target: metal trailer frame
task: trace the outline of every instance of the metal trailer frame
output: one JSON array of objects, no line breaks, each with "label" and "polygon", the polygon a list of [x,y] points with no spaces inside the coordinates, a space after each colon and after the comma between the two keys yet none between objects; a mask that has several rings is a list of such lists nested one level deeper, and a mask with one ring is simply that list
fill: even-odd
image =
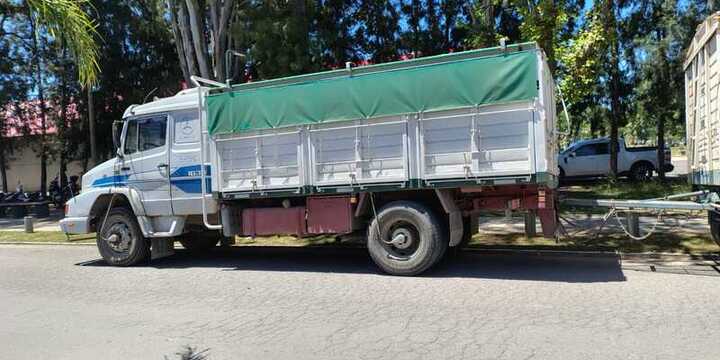
[{"label": "metal trailer frame", "polygon": [[[704,190],[692,192],[670,195],[663,198],[636,200],[590,199],[577,199],[569,198],[560,200],[562,204],[573,206],[597,208],[597,207],[609,209],[608,213],[603,217],[603,221],[600,227],[601,230],[610,217],[615,216],[620,226],[627,236],[635,240],[644,240],[654,233],[664,211],[669,210],[707,211],[711,214],[714,213],[720,215],[720,197],[717,193]],[[650,231],[643,235],[640,234],[639,217],[637,210],[658,210],[658,219]],[[689,197],[702,197],[703,200],[699,202],[691,201],[679,201],[675,199],[691,198]],[[617,215],[618,211],[626,213],[627,223],[624,225]]]},{"label": "metal trailer frame", "polygon": [[630,210],[639,209],[672,210],[716,211],[720,211],[720,204],[711,202],[675,201],[671,200],[696,196],[705,196],[712,197],[712,194],[718,195],[705,190],[688,193],[678,194],[659,199],[629,200],[601,199],[581,199],[567,198],[560,201],[566,205],[584,207],[598,207],[618,209],[626,209]]}]

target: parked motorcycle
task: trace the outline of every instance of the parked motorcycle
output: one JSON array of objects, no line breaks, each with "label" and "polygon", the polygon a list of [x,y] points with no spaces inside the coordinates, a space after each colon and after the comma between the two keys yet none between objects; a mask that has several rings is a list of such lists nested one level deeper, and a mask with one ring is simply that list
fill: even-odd
[{"label": "parked motorcycle", "polygon": [[[1,204],[22,203],[26,203],[32,201],[33,194],[22,191],[22,187],[18,187],[18,191],[11,193],[4,194],[0,202]],[[27,213],[26,206],[4,206],[0,208],[0,216],[4,217],[4,216],[8,215],[15,218],[20,218],[24,217]]]},{"label": "parked motorcycle", "polygon": [[68,177],[68,180],[62,190],[60,186],[59,176],[57,176],[50,182],[49,189],[50,200],[53,202],[56,207],[64,206],[65,202],[79,193],[80,189],[78,182],[79,176],[74,175]]}]

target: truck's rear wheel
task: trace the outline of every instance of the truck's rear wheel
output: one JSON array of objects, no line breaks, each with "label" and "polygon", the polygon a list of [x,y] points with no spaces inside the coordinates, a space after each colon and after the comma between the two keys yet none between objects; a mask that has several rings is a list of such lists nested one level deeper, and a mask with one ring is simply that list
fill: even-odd
[{"label": "truck's rear wheel", "polygon": [[100,254],[107,263],[114,266],[129,266],[134,265],[146,260],[150,254],[150,243],[145,239],[134,215],[130,210],[123,207],[120,207],[111,209],[103,225],[102,218],[98,226],[103,227],[97,231],[96,241]]},{"label": "truck's rear wheel", "polygon": [[654,170],[652,165],[646,162],[641,162],[634,164],[631,168],[630,172],[630,176],[631,180],[640,181],[646,181],[651,179]]},{"label": "truck's rear wheel", "polygon": [[397,201],[388,204],[381,209],[371,224],[368,233],[368,250],[373,261],[386,273],[394,275],[416,275],[428,269],[441,259],[448,246],[448,240],[436,216],[426,207],[417,203],[408,201]]}]

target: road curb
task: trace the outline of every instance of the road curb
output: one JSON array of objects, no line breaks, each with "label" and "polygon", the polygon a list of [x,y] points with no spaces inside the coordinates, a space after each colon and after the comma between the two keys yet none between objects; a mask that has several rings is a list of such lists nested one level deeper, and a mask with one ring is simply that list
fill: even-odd
[{"label": "road curb", "polygon": [[515,255],[520,254],[532,256],[570,256],[579,257],[577,256],[586,257],[619,257],[623,255],[615,251],[584,251],[580,250],[576,251],[570,250],[560,250],[538,249],[516,249],[494,248],[490,249],[476,248],[464,248],[460,251],[469,253],[490,254],[495,254],[499,255],[508,254],[513,254]]},{"label": "road curb", "polygon": [[[539,256],[570,257],[611,257],[631,261],[635,259],[648,260],[646,259],[661,260],[720,260],[720,254],[714,253],[692,254],[660,253],[624,253],[616,251],[550,250],[551,249],[518,249],[496,248],[487,249],[479,248],[464,248],[461,252],[468,253],[494,255],[516,255]],[[0,246],[5,245],[36,245],[79,246],[95,246],[95,242],[84,243],[62,242],[0,242]],[[344,249],[348,247],[321,246],[293,246],[293,248],[307,248]],[[233,246],[238,248],[243,247],[256,248],[264,246]],[[286,246],[265,246],[269,248],[284,247]]]},{"label": "road curb", "polygon": [[624,253],[617,251],[587,251],[579,250],[575,251],[571,250],[529,249],[501,249],[464,248],[463,252],[483,254],[512,255],[542,256],[565,257],[579,257],[598,258],[607,257],[618,258],[624,261],[643,260],[674,261],[684,261],[711,260],[716,261],[720,260],[720,254],[716,253],[685,254],[671,253]]},{"label": "road curb", "polygon": [[93,243],[84,243],[62,242],[0,242],[0,246],[5,245],[48,245],[71,246],[94,246],[97,244]]}]

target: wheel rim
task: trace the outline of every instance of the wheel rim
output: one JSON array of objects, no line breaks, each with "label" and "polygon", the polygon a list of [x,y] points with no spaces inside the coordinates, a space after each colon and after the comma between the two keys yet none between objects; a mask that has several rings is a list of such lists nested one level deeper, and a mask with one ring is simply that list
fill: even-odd
[{"label": "wheel rim", "polygon": [[646,166],[640,166],[636,171],[636,179],[641,180],[646,180],[650,178],[650,169]]},{"label": "wheel rim", "polygon": [[132,233],[129,226],[121,221],[117,223],[113,223],[104,233],[103,240],[106,241],[112,251],[117,254],[124,254],[128,253],[134,241]]},{"label": "wheel rim", "polygon": [[415,225],[406,221],[398,221],[388,225],[381,235],[381,243],[383,247],[387,252],[389,258],[397,260],[408,260],[416,254],[421,241],[420,233]]}]

